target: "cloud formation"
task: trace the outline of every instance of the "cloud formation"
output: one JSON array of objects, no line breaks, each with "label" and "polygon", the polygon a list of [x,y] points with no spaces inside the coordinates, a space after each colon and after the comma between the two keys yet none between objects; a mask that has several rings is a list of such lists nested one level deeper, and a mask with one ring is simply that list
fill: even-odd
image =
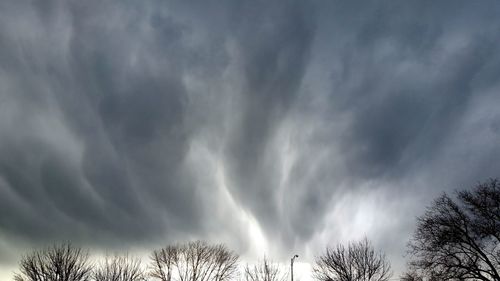
[{"label": "cloud formation", "polygon": [[51,1],[37,2],[20,0],[0,3],[0,243],[0,263],[11,264],[24,248],[66,239],[91,247],[118,248],[127,245],[147,249],[175,241],[196,238],[221,241],[245,255],[256,256],[263,252],[285,259],[293,248],[310,260],[327,244],[368,236],[401,267],[405,243],[412,230],[414,219],[437,193],[463,188],[498,174],[500,147],[500,84],[499,3],[413,1],[409,3],[372,2],[236,1]]}]

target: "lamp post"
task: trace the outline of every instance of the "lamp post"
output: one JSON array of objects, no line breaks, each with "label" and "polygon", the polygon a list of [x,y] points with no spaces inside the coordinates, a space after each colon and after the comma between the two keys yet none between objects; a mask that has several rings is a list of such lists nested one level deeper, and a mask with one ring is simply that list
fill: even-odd
[{"label": "lamp post", "polygon": [[293,274],[293,264],[295,259],[299,257],[296,253],[291,259],[291,281],[294,281]]}]

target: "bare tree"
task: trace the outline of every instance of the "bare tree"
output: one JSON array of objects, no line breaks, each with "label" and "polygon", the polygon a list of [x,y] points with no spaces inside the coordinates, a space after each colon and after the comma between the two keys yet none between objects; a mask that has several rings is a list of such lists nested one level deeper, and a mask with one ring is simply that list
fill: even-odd
[{"label": "bare tree", "polygon": [[178,250],[178,246],[168,246],[158,250],[154,250],[150,257],[151,261],[150,270],[149,275],[154,278],[158,279],[162,281],[172,281],[172,274],[175,269],[175,265],[177,258]]},{"label": "bare tree", "polygon": [[265,257],[260,262],[255,265],[251,266],[247,264],[244,270],[244,275],[245,281],[284,281],[288,279],[288,275],[286,271],[279,267],[279,265],[270,261]]},{"label": "bare tree", "polygon": [[428,276],[432,274],[434,279],[445,280],[500,280],[499,272],[500,268],[500,181],[491,179],[489,182],[477,185],[472,191],[462,191],[457,193],[457,199],[452,199],[446,193],[436,199],[423,215],[417,220],[417,227],[409,246],[411,258],[410,267],[414,270],[418,270],[424,275]]},{"label": "bare tree", "polygon": [[116,256],[112,257],[106,257],[103,263],[100,264],[93,272],[93,281],[145,281],[146,277],[145,273],[141,266],[140,260],[135,258],[131,258],[128,256]]},{"label": "bare tree", "polygon": [[213,262],[215,266],[215,272],[213,280],[216,281],[222,281],[229,280],[235,277],[238,273],[238,264],[239,256],[235,252],[231,251],[222,244],[219,244],[212,247],[213,255]]},{"label": "bare tree", "polygon": [[342,243],[333,248],[327,248],[325,254],[317,258],[313,267],[313,272],[316,279],[322,281],[388,281],[392,274],[390,269],[390,265],[384,254],[380,252],[376,252],[370,242],[366,238],[361,241],[349,243],[346,248]]},{"label": "bare tree", "polygon": [[211,245],[201,241],[186,243],[173,246],[168,246],[162,249],[154,251],[151,256],[150,276],[163,281],[170,281],[174,280],[183,281],[222,281],[229,280],[237,274],[238,268],[238,255],[228,249],[223,244]]},{"label": "bare tree", "polygon": [[279,265],[269,261],[265,256],[262,261],[255,265],[251,266],[247,264],[244,269],[244,277],[245,281],[284,281],[288,279],[286,271],[282,270]]},{"label": "bare tree", "polygon": [[90,280],[92,268],[89,262],[89,258],[88,253],[68,243],[68,244],[57,245],[41,250],[33,252],[23,257],[19,263],[20,269],[20,273],[16,274],[14,278],[15,281],[86,281]]},{"label": "bare tree", "polygon": [[429,272],[425,274],[421,274],[423,273],[418,271],[411,269],[402,274],[400,278],[401,281],[444,281],[434,272]]},{"label": "bare tree", "polygon": [[401,275],[400,280],[403,281],[423,281],[423,277],[419,275],[416,271],[412,270],[405,272]]}]

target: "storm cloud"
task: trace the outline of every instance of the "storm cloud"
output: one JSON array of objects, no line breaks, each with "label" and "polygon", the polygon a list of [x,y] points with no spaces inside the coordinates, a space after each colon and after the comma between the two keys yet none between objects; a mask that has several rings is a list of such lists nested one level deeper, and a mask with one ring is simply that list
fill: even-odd
[{"label": "storm cloud", "polygon": [[404,265],[404,248],[417,217],[436,195],[499,176],[500,158],[500,3],[460,1],[361,2],[293,1],[36,1],[18,0],[0,2],[0,264],[14,264],[20,253],[30,247],[68,240],[87,247],[108,249],[131,248],[148,250],[171,242],[198,239],[222,242],[247,257],[257,257],[265,253],[281,260],[298,251],[307,263],[327,245],[366,236],[388,253],[397,270]]}]

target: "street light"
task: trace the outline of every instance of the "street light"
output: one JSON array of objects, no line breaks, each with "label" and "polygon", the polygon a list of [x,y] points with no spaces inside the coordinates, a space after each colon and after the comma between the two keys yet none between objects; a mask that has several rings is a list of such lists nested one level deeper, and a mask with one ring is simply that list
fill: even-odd
[{"label": "street light", "polygon": [[299,257],[296,253],[291,259],[291,281],[294,281],[293,274],[293,264],[295,259]]}]

